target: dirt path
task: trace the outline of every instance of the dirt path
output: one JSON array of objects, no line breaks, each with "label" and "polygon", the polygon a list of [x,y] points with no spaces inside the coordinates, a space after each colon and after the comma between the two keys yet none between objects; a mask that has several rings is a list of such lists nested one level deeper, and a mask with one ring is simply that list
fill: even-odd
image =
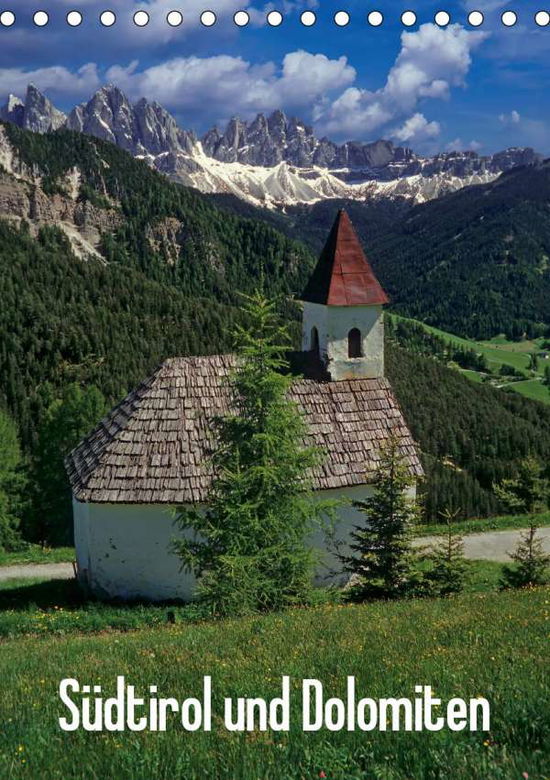
[{"label": "dirt path", "polygon": [[[465,555],[468,559],[477,560],[481,559],[505,562],[510,560],[507,553],[516,547],[521,530],[506,530],[504,531],[493,531],[467,535],[464,538]],[[0,567],[0,582],[16,578],[69,579],[74,576],[72,563],[57,563],[53,564],[21,564]],[[538,533],[543,542],[543,549],[550,554],[550,527],[539,528]],[[415,539],[414,545],[429,545],[443,538],[432,536]]]},{"label": "dirt path", "polygon": [[16,578],[70,579],[74,576],[73,564],[69,562],[63,563],[31,564],[19,564],[0,567],[0,581],[4,581]]},{"label": "dirt path", "polygon": [[[513,551],[518,542],[521,530],[492,531],[466,535],[464,539],[464,548],[466,558],[474,560],[480,559],[505,562],[511,561],[507,553]],[[550,553],[550,527],[538,528],[538,536],[542,539],[544,552]],[[415,544],[430,544],[442,538],[432,536],[415,540]]]}]

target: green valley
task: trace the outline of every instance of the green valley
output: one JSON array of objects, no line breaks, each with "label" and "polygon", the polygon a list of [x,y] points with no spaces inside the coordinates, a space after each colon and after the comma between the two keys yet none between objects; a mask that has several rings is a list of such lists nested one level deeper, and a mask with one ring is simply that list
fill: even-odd
[{"label": "green valley", "polygon": [[[526,339],[519,341],[511,341],[500,335],[488,341],[476,341],[458,336],[422,322],[389,312],[388,319],[396,325],[413,326],[417,333],[421,330],[447,345],[481,356],[484,360],[484,366],[478,370],[462,367],[454,363],[463,374],[476,383],[487,382],[498,388],[517,392],[528,398],[550,404],[550,383],[546,382],[547,367],[550,373],[550,340],[546,338]],[[399,328],[397,328],[397,339],[406,346],[412,347],[410,340],[399,338]],[[532,361],[532,355],[536,355],[535,368]],[[429,354],[429,344],[425,343],[425,348]]]}]

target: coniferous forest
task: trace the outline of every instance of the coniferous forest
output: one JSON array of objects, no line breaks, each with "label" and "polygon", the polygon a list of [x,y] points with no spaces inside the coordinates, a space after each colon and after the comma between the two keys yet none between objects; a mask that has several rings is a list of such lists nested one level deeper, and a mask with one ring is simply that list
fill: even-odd
[{"label": "coniferous forest", "polygon": [[[467,187],[456,192],[413,207],[405,201],[380,199],[363,203],[352,201],[322,201],[311,206],[289,207],[284,215],[268,215],[269,222],[291,236],[304,240],[316,254],[320,250],[332,223],[336,208],[345,207],[361,239],[376,273],[391,300],[395,311],[467,338],[486,339],[502,333],[512,339],[550,335],[550,164],[548,160],[538,165],[512,168],[491,183]],[[217,195],[215,199],[224,209],[243,214],[260,216],[262,212],[231,197]]]},{"label": "coniferous forest", "polygon": [[[0,544],[12,544],[17,522],[26,537],[35,541],[70,542],[70,497],[63,470],[63,452],[75,445],[104,412],[144,378],[167,356],[224,352],[231,348],[231,331],[239,315],[239,290],[249,292],[261,283],[267,296],[281,296],[281,314],[293,320],[297,337],[299,311],[289,298],[300,290],[314,263],[313,251],[294,237],[283,217],[264,222],[217,207],[214,200],[172,183],[116,147],[89,137],[64,131],[42,136],[4,126],[24,165],[40,173],[42,194],[66,197],[65,173],[77,166],[81,176],[79,199],[113,216],[111,228],[104,230],[100,257],[77,258],[65,233],[54,225],[0,220],[0,430],[11,455],[0,462]],[[387,372],[420,449],[428,478],[423,488],[426,518],[433,521],[447,507],[465,516],[490,515],[502,510],[493,490],[494,483],[514,473],[519,461],[530,453],[544,463],[550,462],[550,407],[488,386],[476,385],[430,357],[411,353],[387,338]],[[433,299],[413,279],[420,261],[441,267],[437,247],[425,239],[432,220],[417,209],[411,220],[385,238],[372,238],[378,273],[394,294],[402,282],[398,306],[457,332],[473,328],[468,306],[475,307],[481,278],[473,268],[470,293],[456,292],[466,306],[455,306],[452,294],[446,314],[437,270],[433,270]],[[529,245],[518,251],[511,239],[509,261],[498,284],[528,285],[510,314],[510,328],[543,329],[550,320],[545,318],[547,271],[527,268]],[[505,332],[502,297],[496,296],[495,311],[480,324],[475,336],[496,328]],[[532,233],[535,256],[549,236],[549,215]],[[540,202],[536,212],[513,206],[528,226],[549,207]],[[472,233],[460,250],[472,253]],[[164,230],[167,219],[177,221],[176,231]],[[396,251],[399,229],[408,235]],[[410,271],[397,273],[398,257]],[[492,226],[500,224],[497,209]]]}]

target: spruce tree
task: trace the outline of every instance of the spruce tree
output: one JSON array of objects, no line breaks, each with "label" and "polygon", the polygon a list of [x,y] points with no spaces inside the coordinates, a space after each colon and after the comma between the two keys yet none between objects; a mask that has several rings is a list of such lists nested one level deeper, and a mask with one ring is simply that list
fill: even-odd
[{"label": "spruce tree", "polygon": [[[505,480],[495,487],[495,492],[509,510],[532,515],[543,511],[547,508],[550,497],[550,483],[546,476],[543,466],[532,456],[521,461],[517,474],[514,478]],[[541,539],[537,537],[537,524],[532,520],[528,529],[522,533],[515,551],[509,555],[516,565],[507,565],[503,567],[501,587],[506,588],[543,584],[546,580],[546,571],[550,562],[550,556],[543,551]]]},{"label": "spruce tree", "polygon": [[176,519],[186,535],[173,543],[185,569],[193,571],[198,579],[196,596],[215,614],[249,614],[306,602],[310,591],[315,557],[305,539],[330,508],[312,497],[310,472],[321,458],[315,449],[303,445],[306,429],[302,415],[287,395],[292,379],[283,373],[287,366],[284,353],[289,341],[286,327],[279,325],[275,304],[260,293],[245,298],[244,312],[247,324],[236,329],[237,364],[229,379],[229,386],[234,400],[233,413],[214,421],[213,480],[205,509],[182,508]]},{"label": "spruce tree", "polygon": [[521,461],[516,474],[513,478],[506,479],[494,487],[496,495],[509,511],[521,514],[532,514],[542,512],[547,508],[550,498],[550,483],[541,464],[534,457],[528,457]]},{"label": "spruce tree", "polygon": [[42,544],[58,545],[73,544],[73,532],[71,492],[63,460],[85,435],[89,434],[105,413],[106,403],[103,394],[93,385],[84,389],[74,382],[66,387],[61,397],[51,401],[39,431],[39,439],[31,469],[31,496],[30,525],[25,529],[29,538]]},{"label": "spruce tree", "polygon": [[541,539],[537,537],[537,525],[531,524],[530,528],[520,534],[520,539],[514,552],[509,554],[516,565],[504,565],[500,584],[502,588],[518,588],[545,584],[548,579],[547,575],[550,564],[550,556],[543,551]]},{"label": "spruce tree", "polygon": [[351,555],[339,555],[345,568],[352,576],[352,586],[349,593],[352,600],[364,600],[374,598],[395,598],[412,593],[418,586],[417,558],[411,546],[411,530],[418,520],[418,510],[414,501],[406,492],[415,482],[401,453],[399,438],[392,435],[380,450],[380,464],[374,480],[374,492],[372,496],[353,505],[364,514],[364,524],[355,527],[351,535]]},{"label": "spruce tree", "polygon": [[443,539],[435,544],[427,553],[425,557],[430,562],[431,567],[427,575],[427,581],[429,585],[429,592],[433,595],[446,596],[463,590],[466,575],[467,565],[464,555],[464,545],[462,536],[453,532],[453,524],[460,510],[452,511],[448,509],[442,513],[442,517],[447,526],[447,531]]}]

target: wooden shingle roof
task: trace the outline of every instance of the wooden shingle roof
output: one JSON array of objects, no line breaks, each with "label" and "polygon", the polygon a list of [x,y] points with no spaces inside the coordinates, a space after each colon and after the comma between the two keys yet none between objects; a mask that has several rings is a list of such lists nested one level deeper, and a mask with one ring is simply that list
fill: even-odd
[{"label": "wooden shingle roof", "polygon": [[[163,363],[154,374],[128,395],[65,460],[74,497],[82,502],[183,504],[204,502],[212,476],[209,455],[211,447],[211,419],[230,410],[231,391],[225,379],[236,362],[234,356],[172,358]],[[380,445],[392,430],[400,437],[402,449],[414,474],[420,476],[422,471],[414,443],[386,378],[362,379],[333,382],[302,378],[294,381],[290,394],[305,415],[309,431],[307,443],[320,446],[326,454],[323,464],[314,471],[314,488],[321,490],[363,484],[369,481],[378,462]]]}]

